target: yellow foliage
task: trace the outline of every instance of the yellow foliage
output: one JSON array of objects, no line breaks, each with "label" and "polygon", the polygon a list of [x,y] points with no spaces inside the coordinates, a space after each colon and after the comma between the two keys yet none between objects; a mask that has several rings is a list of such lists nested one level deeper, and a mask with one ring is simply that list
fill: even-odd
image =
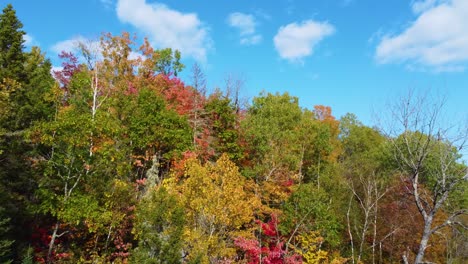
[{"label": "yellow foliage", "polygon": [[292,246],[295,252],[299,254],[303,257],[303,263],[310,264],[343,264],[347,262],[347,259],[334,254],[332,256],[326,251],[321,249],[321,246],[325,239],[319,235],[321,234],[317,231],[310,231],[310,232],[303,234],[297,236],[299,246]]},{"label": "yellow foliage", "polygon": [[191,159],[186,162],[183,176],[176,180],[174,176],[163,183],[169,191],[176,192],[186,210],[187,222],[186,239],[188,244],[197,246],[190,251],[203,257],[202,262],[206,262],[210,259],[228,258],[235,255],[234,238],[241,236],[248,237],[252,234],[250,230],[256,209],[261,206],[260,200],[254,195],[246,190],[246,186],[252,183],[241,175],[236,165],[230,161],[227,155],[222,155],[216,163],[209,163],[202,165],[197,159]]},{"label": "yellow foliage", "polygon": [[5,78],[2,80],[0,80],[0,117],[6,116],[11,109],[10,100],[10,96],[16,89],[20,88],[21,84],[13,79]]}]

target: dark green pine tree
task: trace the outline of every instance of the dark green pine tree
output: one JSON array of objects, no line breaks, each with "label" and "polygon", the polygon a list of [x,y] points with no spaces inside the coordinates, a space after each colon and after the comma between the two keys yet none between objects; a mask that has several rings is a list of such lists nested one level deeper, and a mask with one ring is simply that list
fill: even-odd
[{"label": "dark green pine tree", "polygon": [[25,33],[22,29],[23,25],[16,16],[16,13],[11,4],[3,9],[3,12],[0,16],[0,82],[5,78],[13,79],[17,81],[21,81],[23,74],[24,56],[23,49],[24,37]]},{"label": "dark green pine tree", "polygon": [[31,52],[25,52],[23,42],[25,33],[13,7],[10,3],[0,15],[0,189],[2,193],[0,204],[3,208],[0,214],[0,249],[8,256],[10,251],[13,260],[19,260],[22,253],[28,248],[32,232],[30,228],[33,222],[37,222],[34,213],[27,209],[35,201],[34,192],[37,188],[37,179],[42,174],[39,167],[33,167],[37,160],[38,146],[32,143],[28,135],[36,122],[50,120],[54,112],[54,104],[48,99],[55,82],[50,73],[51,65],[38,48],[32,48]]},{"label": "dark green pine tree", "polygon": [[[12,257],[11,253],[12,253],[11,247],[14,242],[13,240],[9,239],[10,235],[11,225],[10,219],[5,209],[1,204],[0,207],[0,263],[10,263]],[[2,197],[4,193],[3,190],[0,189],[2,192],[0,195],[0,202],[4,202],[5,199]]]},{"label": "dark green pine tree", "polygon": [[34,122],[52,120],[54,113],[54,105],[53,98],[51,95],[51,88],[55,85],[55,81],[51,75],[51,63],[45,56],[38,47],[33,47],[30,52],[25,54],[24,71],[24,79],[21,84],[21,88],[14,93],[13,100],[15,112],[14,117],[14,129],[19,130],[26,129],[34,125]]}]

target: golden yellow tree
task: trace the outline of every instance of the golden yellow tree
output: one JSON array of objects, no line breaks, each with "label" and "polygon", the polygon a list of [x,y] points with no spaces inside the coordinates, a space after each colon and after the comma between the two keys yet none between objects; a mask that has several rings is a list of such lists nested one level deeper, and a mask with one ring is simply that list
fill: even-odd
[{"label": "golden yellow tree", "polygon": [[249,189],[253,187],[253,182],[244,178],[240,173],[236,165],[230,161],[227,155],[223,154],[215,164],[207,163],[203,165],[197,160],[193,158],[188,159],[185,163],[183,175],[174,174],[172,178],[168,179],[164,183],[169,190],[177,193],[186,211],[187,220],[186,235],[186,243],[192,248],[186,248],[189,258],[193,259],[198,257],[202,264],[231,258],[235,256],[236,250],[233,242],[235,238],[242,236],[251,237],[255,210],[260,207],[260,200]]},{"label": "golden yellow tree", "polygon": [[302,256],[303,260],[303,263],[310,264],[328,264],[326,263],[335,264],[339,264],[346,263],[347,259],[335,254],[329,254],[329,252],[321,249],[322,243],[324,243],[324,239],[318,231],[311,231],[297,236],[298,244],[297,246],[291,246],[295,252]]}]

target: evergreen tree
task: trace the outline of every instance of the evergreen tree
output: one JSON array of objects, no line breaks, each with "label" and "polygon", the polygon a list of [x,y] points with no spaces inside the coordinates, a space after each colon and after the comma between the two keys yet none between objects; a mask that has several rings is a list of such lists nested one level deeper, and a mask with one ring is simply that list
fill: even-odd
[{"label": "evergreen tree", "polygon": [[54,113],[54,108],[53,99],[51,95],[51,88],[55,85],[55,81],[50,73],[52,66],[50,61],[45,56],[38,47],[33,47],[31,52],[25,54],[25,61],[24,65],[25,77],[21,88],[15,94],[13,101],[15,105],[14,128],[17,129],[25,129],[32,126],[35,121],[46,121],[51,119]]},{"label": "evergreen tree", "polygon": [[23,49],[24,38],[25,33],[22,29],[23,25],[16,16],[16,13],[11,4],[3,9],[3,12],[0,16],[0,81],[3,81],[4,78],[8,78],[20,81],[22,77],[23,71],[24,56]]},{"label": "evergreen tree", "polygon": [[22,29],[23,25],[16,16],[16,13],[11,4],[4,8],[0,16],[0,152],[0,189],[3,195],[0,200],[3,210],[0,216],[0,222],[4,228],[0,236],[1,238],[2,252],[11,252],[13,260],[18,260],[21,254],[28,245],[31,237],[31,225],[34,215],[27,209],[34,199],[33,193],[37,186],[37,177],[41,172],[35,164],[37,164],[37,147],[28,135],[35,122],[41,120],[48,120],[54,114],[54,106],[48,98],[55,82],[50,73],[51,64],[41,52],[39,48],[35,47],[29,53],[24,51],[24,37],[25,33]]},{"label": "evergreen tree", "polygon": [[1,205],[0,207],[0,238],[1,236],[0,243],[0,263],[11,263],[10,256],[11,258],[11,245],[12,245],[14,241],[7,238],[9,235],[10,227],[11,229],[10,223],[10,219],[6,214],[5,210]]}]

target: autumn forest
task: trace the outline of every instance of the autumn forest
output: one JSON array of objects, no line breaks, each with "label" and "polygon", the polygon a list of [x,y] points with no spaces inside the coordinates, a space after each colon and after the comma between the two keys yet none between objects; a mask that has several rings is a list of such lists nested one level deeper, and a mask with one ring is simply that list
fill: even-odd
[{"label": "autumn forest", "polygon": [[[468,263],[468,174],[464,146],[468,138],[467,124],[446,125],[440,117],[445,103],[425,92],[410,91],[392,104],[382,116],[382,123],[369,128],[352,113],[336,118],[329,106],[300,107],[299,99],[291,94],[263,92],[246,101],[240,96],[242,81],[228,78],[225,87],[214,89],[207,87],[206,77],[199,65],[182,65],[180,52],[169,48],[155,50],[147,39],[138,39],[128,32],[119,35],[103,34],[97,43],[78,42],[80,53],[61,52],[62,69],[53,71],[51,61],[39,47],[25,48],[23,26],[12,5],[7,5],[0,15],[0,263],[335,263]],[[180,71],[190,72],[191,79],[180,80]]]}]

